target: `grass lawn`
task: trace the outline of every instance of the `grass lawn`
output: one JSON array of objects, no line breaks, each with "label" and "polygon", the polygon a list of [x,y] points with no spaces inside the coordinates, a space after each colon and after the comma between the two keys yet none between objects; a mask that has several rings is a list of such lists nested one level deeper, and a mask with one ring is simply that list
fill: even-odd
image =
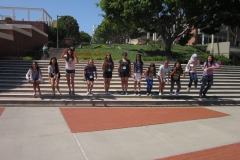
[{"label": "grass lawn", "polygon": [[[106,54],[109,53],[112,55],[112,59],[115,60],[120,60],[122,57],[122,53],[126,51],[128,55],[128,59],[132,61],[135,61],[136,54],[141,54],[143,62],[144,61],[163,61],[167,59],[174,61],[179,61],[182,63],[187,63],[193,53],[197,53],[200,60],[202,62],[206,61],[208,54],[192,46],[184,46],[178,45],[176,44],[172,45],[172,53],[168,54],[164,52],[164,46],[161,48],[154,48],[154,49],[149,45],[141,45],[121,44],[114,44],[109,46],[107,45],[100,45],[84,46],[80,49],[76,49],[76,52],[79,59],[84,59],[86,60],[91,58],[95,60],[104,60]],[[223,64],[229,63],[229,61],[231,61],[226,58],[220,56],[220,57],[216,55],[215,58],[217,60],[219,59],[223,61]]]}]

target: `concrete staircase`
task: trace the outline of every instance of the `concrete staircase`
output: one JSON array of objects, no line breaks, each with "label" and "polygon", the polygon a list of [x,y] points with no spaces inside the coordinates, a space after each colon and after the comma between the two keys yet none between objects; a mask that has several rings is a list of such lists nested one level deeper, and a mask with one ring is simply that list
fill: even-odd
[{"label": "concrete staircase", "polygon": [[[135,96],[133,93],[133,84],[134,82],[132,78],[129,79],[129,86],[128,91],[129,95],[120,95],[121,91],[121,84],[117,72],[117,68],[118,62],[116,61],[112,80],[110,90],[111,95],[104,95],[103,80],[101,66],[102,61],[95,61],[98,71],[98,81],[94,83],[93,95],[86,95],[86,82],[83,81],[82,75],[84,66],[88,63],[82,59],[76,66],[75,85],[75,95],[69,95],[65,75],[65,63],[63,60],[59,60],[61,71],[60,88],[62,96],[57,95],[53,96],[51,94],[52,92],[50,84],[48,83],[47,68],[50,61],[39,60],[37,61],[42,71],[43,75],[44,83],[40,85],[43,97],[34,98],[32,84],[27,83],[25,76],[32,63],[31,61],[9,61],[5,60],[0,62],[0,103],[4,106],[8,105],[11,106],[27,106],[31,105],[38,106],[121,106],[136,106],[140,107],[151,106],[174,106],[207,105],[233,105],[240,104],[239,98],[240,92],[240,66],[222,66],[222,68],[214,70],[214,84],[207,94],[207,98],[199,98],[198,94],[200,85],[199,83],[197,89],[193,89],[189,92],[186,92],[189,76],[181,77],[182,89],[179,96],[169,96],[170,85],[166,85],[163,96],[158,96],[158,82],[156,78],[154,81],[153,92],[154,92],[153,96],[146,96],[146,85],[145,78],[142,79],[142,83],[141,96]],[[200,79],[203,71],[198,67],[198,78]],[[144,70],[149,66],[150,62],[144,62]],[[157,69],[161,63],[155,62]],[[170,62],[170,66],[173,66],[173,62]],[[186,68],[183,63],[183,68]]]}]

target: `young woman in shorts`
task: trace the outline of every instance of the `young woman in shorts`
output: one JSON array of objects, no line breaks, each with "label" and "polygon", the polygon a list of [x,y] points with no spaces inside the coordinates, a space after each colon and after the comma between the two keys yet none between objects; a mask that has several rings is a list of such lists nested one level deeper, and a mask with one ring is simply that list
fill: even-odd
[{"label": "young woman in shorts", "polygon": [[[67,49],[67,53],[63,53],[61,57],[61,58],[66,59],[65,65],[66,71],[66,75],[68,88],[69,90],[69,94],[75,94],[74,84],[75,72],[75,63],[78,63],[79,61],[76,55],[76,53],[72,53],[74,52],[69,48]],[[71,82],[71,86],[70,84]]]},{"label": "young woman in shorts", "polygon": [[109,91],[111,78],[112,78],[112,74],[114,67],[114,63],[113,61],[110,53],[107,53],[105,57],[105,59],[103,63],[102,64],[103,76],[104,80],[104,84],[105,94],[107,95],[111,94],[107,91]]}]

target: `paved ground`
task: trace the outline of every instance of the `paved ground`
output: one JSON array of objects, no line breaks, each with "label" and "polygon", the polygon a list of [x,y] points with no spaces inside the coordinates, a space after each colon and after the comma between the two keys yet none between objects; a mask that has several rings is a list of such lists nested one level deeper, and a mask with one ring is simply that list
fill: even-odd
[{"label": "paved ground", "polygon": [[40,160],[44,159],[59,160],[150,160],[158,159],[171,160],[189,159],[210,160],[216,159],[231,160],[236,160],[240,159],[240,106],[202,107],[167,107],[139,108],[123,107],[111,108],[67,107],[7,107],[1,106],[0,111],[0,160]]}]

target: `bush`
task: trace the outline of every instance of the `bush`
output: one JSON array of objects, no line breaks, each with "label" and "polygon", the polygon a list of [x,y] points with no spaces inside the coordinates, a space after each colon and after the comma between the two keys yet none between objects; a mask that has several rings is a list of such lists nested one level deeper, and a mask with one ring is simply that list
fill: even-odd
[{"label": "bush", "polygon": [[214,61],[216,61],[216,62],[220,60],[221,61],[223,65],[227,65],[232,64],[231,60],[230,60],[226,57],[222,55],[214,55]]},{"label": "bush", "polygon": [[26,56],[28,57],[23,57],[23,60],[30,61],[34,60],[33,59],[32,57]]}]

